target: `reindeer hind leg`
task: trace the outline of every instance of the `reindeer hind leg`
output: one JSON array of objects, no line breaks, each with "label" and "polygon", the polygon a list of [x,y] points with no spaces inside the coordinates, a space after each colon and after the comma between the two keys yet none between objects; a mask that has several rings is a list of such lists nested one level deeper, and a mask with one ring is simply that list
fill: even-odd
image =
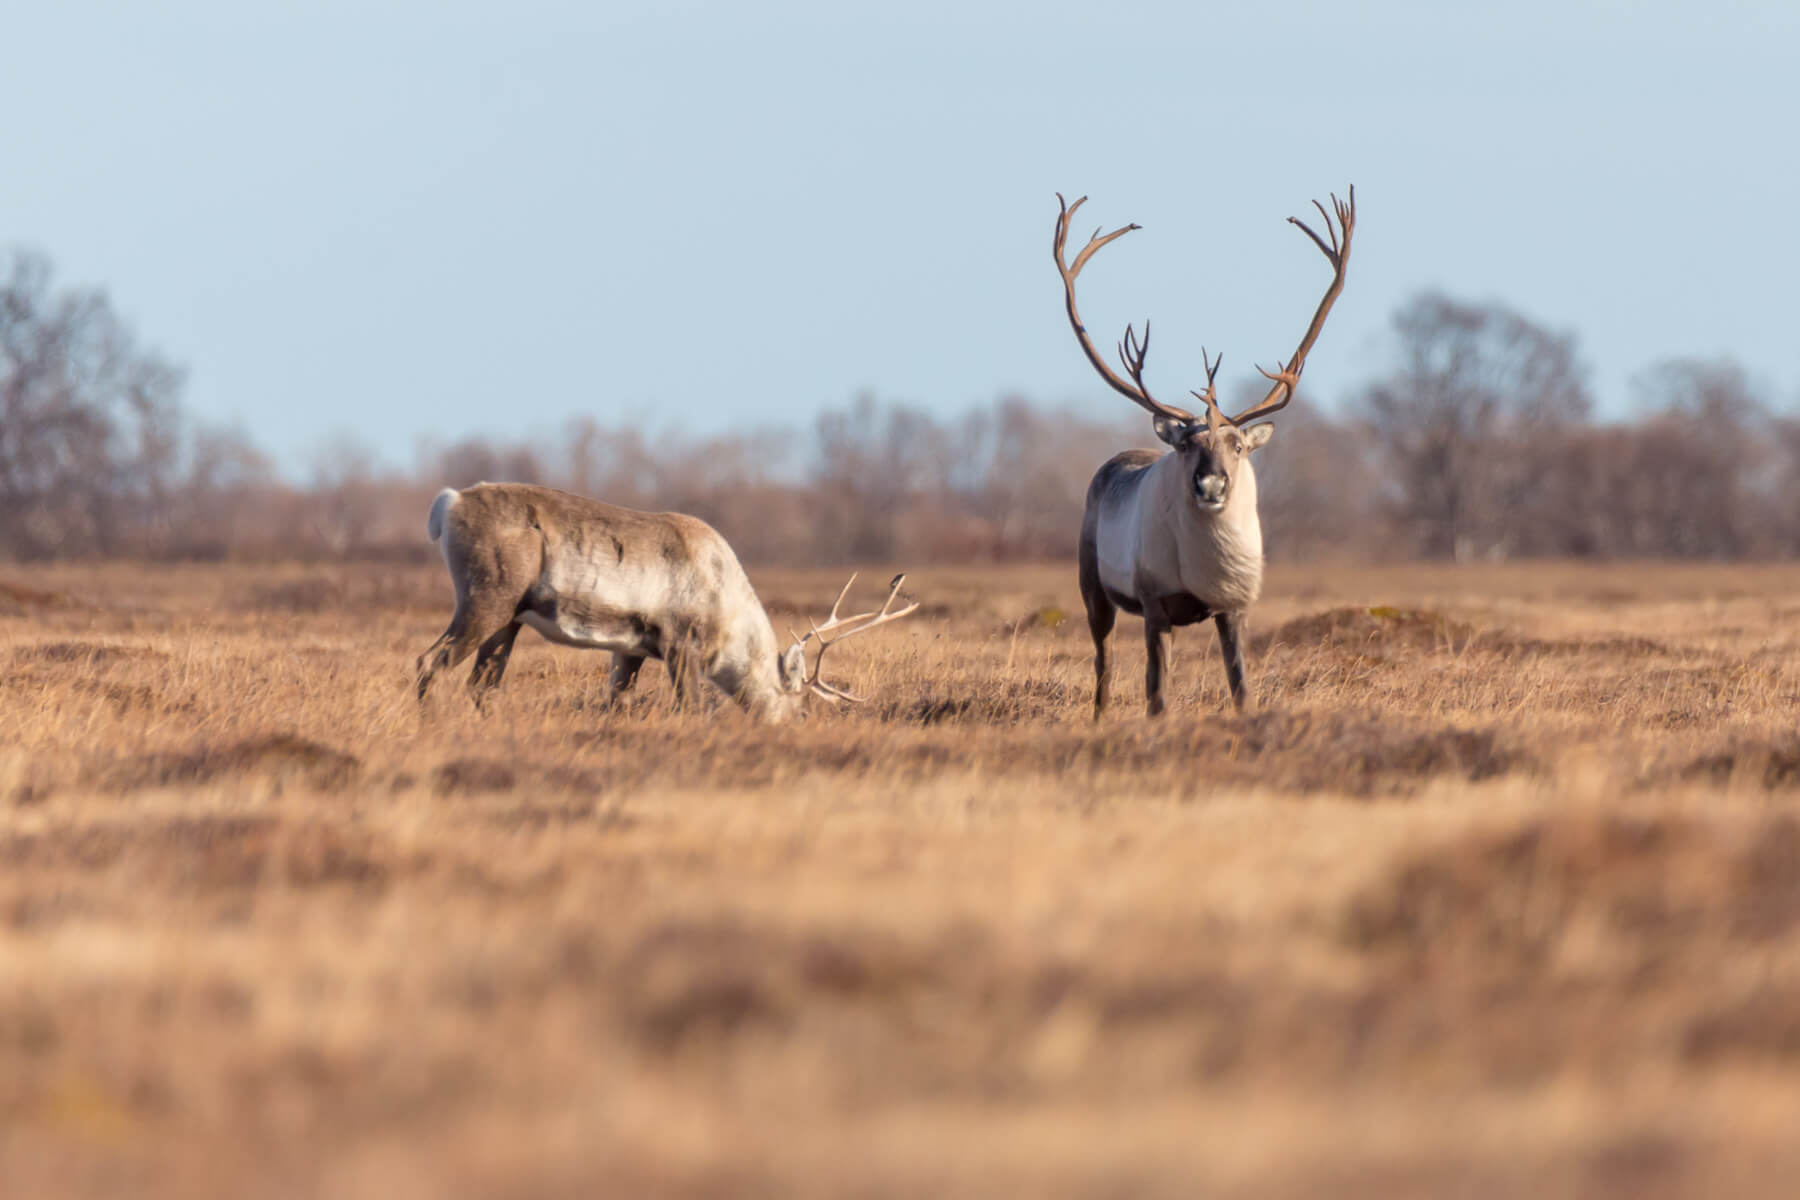
[{"label": "reindeer hind leg", "polygon": [[480,708],[487,693],[499,686],[507,666],[514,643],[521,626],[515,619],[509,622],[491,635],[479,645],[475,663],[468,682],[471,694],[476,706]]},{"label": "reindeer hind leg", "polygon": [[459,581],[456,608],[447,629],[417,661],[417,695],[422,704],[437,673],[456,666],[477,651],[481,652],[469,683],[479,705],[480,694],[500,681],[519,627],[517,620],[525,591],[524,570],[496,571],[475,587],[464,581],[453,566],[452,577]]},{"label": "reindeer hind leg", "polygon": [[469,624],[467,606],[460,600],[447,628],[416,661],[416,694],[421,705],[425,701],[432,682],[439,671],[453,666],[469,653],[469,649],[462,649]]},{"label": "reindeer hind leg", "polygon": [[1094,645],[1095,690],[1093,704],[1093,712],[1096,720],[1102,715],[1108,704],[1110,687],[1111,665],[1108,650],[1108,640],[1116,622],[1117,608],[1102,594],[1097,601],[1089,600],[1087,608],[1090,632]]}]

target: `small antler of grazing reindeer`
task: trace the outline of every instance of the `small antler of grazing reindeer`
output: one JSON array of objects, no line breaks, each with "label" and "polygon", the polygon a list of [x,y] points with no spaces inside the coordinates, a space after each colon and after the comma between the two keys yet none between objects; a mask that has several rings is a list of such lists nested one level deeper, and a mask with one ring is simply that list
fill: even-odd
[{"label": "small antler of grazing reindeer", "polygon": [[1227,418],[1233,426],[1241,426],[1251,420],[1271,414],[1286,406],[1292,398],[1306,359],[1344,285],[1346,268],[1355,221],[1355,192],[1351,184],[1346,201],[1339,201],[1334,192],[1330,197],[1337,224],[1319,201],[1312,202],[1324,219],[1329,243],[1298,217],[1287,218],[1311,239],[1334,267],[1334,276],[1293,356],[1273,373],[1258,367],[1258,371],[1272,382],[1272,387],[1263,399],[1237,415]]},{"label": "small antler of grazing reindeer", "polygon": [[[803,647],[816,639],[819,648],[811,671],[805,678],[806,685],[816,694],[832,702],[845,701],[860,703],[867,698],[856,696],[821,680],[819,676],[825,652],[830,646],[882,624],[908,615],[919,607],[917,601],[896,611],[889,611],[905,579],[904,573],[895,576],[890,582],[890,589],[880,611],[840,617],[838,610],[856,578],[854,572],[834,602],[829,615],[823,625],[813,623],[810,632],[803,637],[794,634],[795,645]],[[845,626],[855,626],[834,637],[825,636]]]}]

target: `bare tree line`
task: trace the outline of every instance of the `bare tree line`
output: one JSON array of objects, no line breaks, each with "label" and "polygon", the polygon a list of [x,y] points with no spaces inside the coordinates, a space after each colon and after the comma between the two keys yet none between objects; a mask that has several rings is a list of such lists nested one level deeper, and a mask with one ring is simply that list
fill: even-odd
[{"label": "bare tree line", "polygon": [[[411,469],[396,470],[348,435],[319,448],[305,482],[284,481],[270,457],[239,433],[194,425],[180,410],[181,371],[136,342],[100,290],[55,289],[44,258],[22,252],[0,260],[0,557],[18,561],[119,556],[169,560],[426,557],[423,517],[436,489],[487,480],[536,481],[639,508],[690,512],[712,522],[748,562],[975,562],[1072,558],[1090,475],[1113,451],[1154,440],[1108,398],[1078,412],[1009,397],[946,418],[915,405],[860,396],[802,429],[777,428],[705,438],[578,418],[544,437],[420,444]],[[1636,377],[1630,420],[1597,421],[1577,340],[1505,307],[1425,292],[1393,314],[1390,369],[1324,405],[1304,387],[1258,465],[1268,554],[1282,560],[1531,557],[1742,559],[1800,556],[1800,419],[1731,359],[1679,359],[1653,364]]]}]

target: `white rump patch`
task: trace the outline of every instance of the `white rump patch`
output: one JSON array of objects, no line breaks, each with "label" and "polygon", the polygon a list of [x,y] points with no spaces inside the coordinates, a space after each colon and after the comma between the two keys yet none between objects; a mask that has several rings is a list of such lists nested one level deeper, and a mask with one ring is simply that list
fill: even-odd
[{"label": "white rump patch", "polygon": [[450,509],[459,498],[459,493],[453,488],[446,487],[435,498],[429,513],[427,529],[429,540],[435,543],[440,541],[444,530],[444,523]]}]

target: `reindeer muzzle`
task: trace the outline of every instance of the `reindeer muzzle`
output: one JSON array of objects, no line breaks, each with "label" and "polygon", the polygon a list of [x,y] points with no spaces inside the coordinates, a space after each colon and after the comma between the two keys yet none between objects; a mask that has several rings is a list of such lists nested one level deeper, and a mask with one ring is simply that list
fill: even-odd
[{"label": "reindeer muzzle", "polygon": [[1223,507],[1229,483],[1228,477],[1221,473],[1196,473],[1194,480],[1194,488],[1197,501],[1203,508],[1218,509]]}]

